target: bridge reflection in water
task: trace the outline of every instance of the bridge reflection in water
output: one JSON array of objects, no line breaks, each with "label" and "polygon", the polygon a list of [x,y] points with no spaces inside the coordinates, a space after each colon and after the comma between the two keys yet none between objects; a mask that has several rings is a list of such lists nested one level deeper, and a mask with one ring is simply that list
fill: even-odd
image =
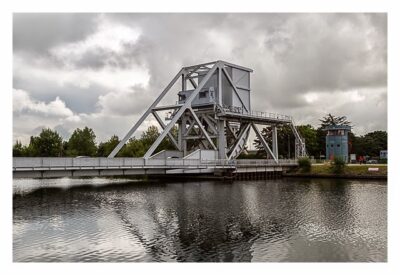
[{"label": "bridge reflection in water", "polygon": [[[220,182],[160,183],[123,183],[101,186],[79,186],[66,189],[50,187],[14,194],[14,261],[212,261],[386,261],[386,183],[334,180],[292,180],[280,180],[226,183]],[[42,185],[57,184],[56,180],[40,180]]]}]

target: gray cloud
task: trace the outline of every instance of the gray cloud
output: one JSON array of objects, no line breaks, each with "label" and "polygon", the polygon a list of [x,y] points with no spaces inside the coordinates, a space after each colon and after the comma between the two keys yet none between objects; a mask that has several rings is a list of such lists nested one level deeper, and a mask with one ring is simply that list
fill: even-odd
[{"label": "gray cloud", "polygon": [[[86,113],[79,123],[91,123],[103,137],[112,132],[122,136],[133,122],[133,118],[142,113],[168,83],[177,71],[183,66],[220,59],[253,68],[252,81],[252,109],[271,111],[293,115],[299,122],[317,124],[319,118],[328,111],[347,115],[358,127],[355,131],[362,132],[387,128],[386,105],[387,67],[387,14],[348,14],[101,14],[61,14],[14,14],[14,57],[24,62],[14,62],[14,88],[26,90],[34,98],[48,103],[58,95],[74,113]],[[139,32],[137,39],[127,37],[109,47],[100,40],[87,46],[87,39],[99,32],[103,22],[118,32],[118,28],[129,29]],[[30,64],[35,64],[35,70],[29,75],[24,74]],[[63,122],[62,127],[76,127],[77,122]],[[168,103],[174,103],[177,95],[173,94],[167,99]],[[104,121],[105,115],[109,124],[97,123],[96,119]],[[359,91],[361,96],[353,98],[355,91]],[[371,107],[376,115],[371,117]],[[149,75],[147,79],[139,73]],[[66,52],[60,55],[60,49]],[[380,100],[384,103],[376,104]]]},{"label": "gray cloud", "polygon": [[21,51],[39,54],[46,54],[50,48],[63,43],[77,41],[85,37],[96,29],[96,22],[97,14],[89,14],[81,13],[77,14],[57,13],[14,13],[13,18],[13,48],[15,53]]}]

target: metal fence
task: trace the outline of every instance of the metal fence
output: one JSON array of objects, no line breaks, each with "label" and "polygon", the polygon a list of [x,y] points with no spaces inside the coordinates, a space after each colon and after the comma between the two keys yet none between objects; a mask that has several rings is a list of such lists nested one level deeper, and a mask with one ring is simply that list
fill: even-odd
[{"label": "metal fence", "polygon": [[45,157],[35,157],[31,158],[21,157],[15,157],[13,160],[13,170],[38,169],[90,169],[113,168],[121,169],[128,168],[140,168],[163,167],[167,168],[182,167],[204,167],[208,168],[215,167],[229,167],[252,166],[266,166],[289,165],[293,165],[297,164],[297,161],[292,159],[288,160],[280,159],[277,165],[273,159],[256,159],[228,160],[224,159],[216,160],[181,159],[155,159],[133,158],[73,158],[53,157],[49,158]]},{"label": "metal fence", "polygon": [[169,167],[184,167],[215,166],[231,166],[227,160],[218,160],[211,162],[203,161],[195,159],[155,159],[133,158],[73,158],[53,157],[49,158],[43,157],[17,157],[13,159],[13,170],[24,169],[31,169],[46,168],[50,169],[59,168],[91,168],[95,169],[100,168],[134,168]]}]

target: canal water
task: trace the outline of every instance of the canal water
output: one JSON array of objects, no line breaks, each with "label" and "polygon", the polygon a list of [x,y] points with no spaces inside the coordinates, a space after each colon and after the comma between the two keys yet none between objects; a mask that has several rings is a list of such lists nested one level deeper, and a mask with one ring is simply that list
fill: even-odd
[{"label": "canal water", "polygon": [[74,262],[88,261],[99,262],[150,262],[177,261],[199,262],[351,262],[387,261],[387,182],[328,179],[290,179],[224,182],[219,181],[185,182],[138,182],[120,179],[95,179],[82,179],[13,180],[13,258],[14,262],[45,262],[49,261]]}]

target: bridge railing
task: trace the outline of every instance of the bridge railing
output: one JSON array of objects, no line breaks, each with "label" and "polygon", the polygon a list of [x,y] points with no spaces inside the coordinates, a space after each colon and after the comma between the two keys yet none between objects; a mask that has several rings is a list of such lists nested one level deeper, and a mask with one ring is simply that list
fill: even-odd
[{"label": "bridge railing", "polygon": [[231,113],[249,115],[255,117],[273,119],[277,120],[290,121],[292,120],[292,117],[287,115],[280,114],[268,112],[251,110],[246,112],[243,108],[235,106],[224,106],[222,110],[226,113]]},{"label": "bridge railing", "polygon": [[[132,168],[159,167],[163,167],[204,166],[208,164],[197,159],[154,159],[134,158],[86,158],[54,157],[17,157],[13,159],[13,169],[37,169],[41,168],[45,169],[79,168],[79,169],[100,168]],[[224,165],[224,162],[218,161],[212,165]]]},{"label": "bridge railing", "polygon": [[204,168],[217,167],[258,166],[292,165],[297,164],[297,161],[292,159],[288,160],[280,159],[278,165],[271,159],[252,159],[230,160],[223,159],[213,160],[183,159],[153,159],[133,158],[75,158],[53,157],[49,158],[45,157],[34,157],[30,158],[22,157],[17,157],[13,159],[13,170],[36,169],[90,169],[113,168],[142,168],[161,167],[165,168],[184,167],[206,167]]}]

